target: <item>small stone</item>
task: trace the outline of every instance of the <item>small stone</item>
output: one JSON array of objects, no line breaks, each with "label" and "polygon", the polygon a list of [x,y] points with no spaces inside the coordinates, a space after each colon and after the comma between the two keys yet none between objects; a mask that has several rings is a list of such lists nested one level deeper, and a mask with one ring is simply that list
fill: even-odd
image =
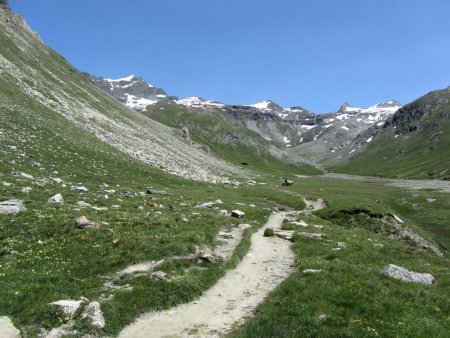
[{"label": "small stone", "polygon": [[196,206],[196,208],[206,209],[211,208],[215,205],[214,204],[213,202],[207,202]]},{"label": "small stone", "polygon": [[384,246],[384,245],[380,243],[376,243],[372,245],[376,248],[383,248]]},{"label": "small stone", "polygon": [[23,211],[27,211],[22,202],[22,201],[15,199],[14,199],[6,201],[0,202],[0,214],[16,214]]},{"label": "small stone", "polygon": [[217,204],[223,204],[223,202],[219,199],[216,200],[212,203]]},{"label": "small stone", "polygon": [[5,316],[0,316],[0,337],[5,338],[19,338],[21,337],[20,332],[13,324],[10,318]]},{"label": "small stone", "polygon": [[237,218],[243,218],[245,215],[245,213],[239,210],[232,210],[231,212],[231,216]]},{"label": "small stone", "polygon": [[106,183],[102,183],[99,187],[102,189],[109,188],[109,185]]},{"label": "small stone", "polygon": [[34,177],[31,175],[27,174],[23,172],[16,172],[12,174],[14,175],[13,176],[19,177],[32,180]]},{"label": "small stone", "polygon": [[324,321],[329,318],[329,316],[325,314],[320,314],[318,317],[318,318],[320,321]]},{"label": "small stone", "polygon": [[30,187],[23,187],[21,190],[21,192],[25,194],[29,194],[31,192],[32,188]]},{"label": "small stone", "polygon": [[383,274],[389,277],[407,282],[419,283],[429,285],[435,284],[435,277],[428,273],[421,273],[410,271],[405,268],[392,264],[390,264],[382,269],[382,274]]},{"label": "small stone", "polygon": [[63,184],[64,182],[62,179],[58,178],[50,178],[53,183],[58,184]]},{"label": "small stone", "polygon": [[109,195],[105,194],[103,195],[98,195],[97,198],[99,200],[107,200],[109,199]]},{"label": "small stone", "polygon": [[80,192],[86,192],[89,190],[86,187],[82,186],[73,186],[72,189],[73,190]]},{"label": "small stone", "polygon": [[322,272],[322,270],[320,269],[306,269],[301,272],[304,274],[317,274]]},{"label": "small stone", "polygon": [[156,203],[152,201],[146,201],[145,204],[146,206],[151,207],[155,207],[156,205]]},{"label": "small stone", "polygon": [[89,319],[90,323],[94,328],[99,329],[103,329],[105,325],[105,320],[103,314],[101,310],[100,303],[96,301],[93,301],[87,305],[82,314],[81,317]]},{"label": "small stone", "polygon": [[347,248],[347,243],[345,242],[338,242],[337,245],[338,248],[345,249]]},{"label": "small stone", "polygon": [[56,194],[48,199],[48,204],[56,205],[60,205],[64,203],[63,198],[61,194]]},{"label": "small stone", "polygon": [[299,236],[304,238],[321,239],[322,239],[326,236],[323,234],[317,233],[313,233],[302,232],[298,233]]},{"label": "small stone", "polygon": [[120,209],[121,207],[121,205],[112,205],[111,208],[114,209]]},{"label": "small stone", "polygon": [[151,272],[150,279],[154,280],[169,281],[170,281],[170,279],[166,272],[160,271],[156,271],[152,273]]},{"label": "small stone", "polygon": [[213,264],[217,262],[217,258],[210,253],[204,253],[199,256],[200,260],[208,262]]},{"label": "small stone", "polygon": [[92,205],[84,201],[79,201],[76,203],[76,207],[77,206],[81,208],[88,208],[92,207]]},{"label": "small stone", "polygon": [[220,210],[219,213],[219,215],[224,216],[230,216],[230,212],[229,214],[227,210]]},{"label": "small stone", "polygon": [[75,226],[78,228],[84,229],[85,228],[99,228],[102,226],[98,223],[96,223],[87,219],[85,216],[81,216],[77,218],[75,222]]}]

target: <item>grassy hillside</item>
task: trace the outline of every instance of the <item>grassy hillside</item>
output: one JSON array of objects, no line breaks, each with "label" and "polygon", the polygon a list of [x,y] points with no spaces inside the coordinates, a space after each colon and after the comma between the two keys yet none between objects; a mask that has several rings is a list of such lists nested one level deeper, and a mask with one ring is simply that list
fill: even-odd
[{"label": "grassy hillside", "polygon": [[450,90],[446,89],[431,93],[400,109],[386,124],[365,150],[343,165],[331,168],[334,172],[395,177],[424,178],[450,178]]},{"label": "grassy hillside", "polygon": [[295,174],[304,174],[309,175],[320,174],[320,171],[313,166],[305,163],[295,163],[285,155],[276,156],[272,153],[282,153],[278,148],[280,145],[262,138],[259,134],[247,128],[238,126],[221,112],[213,109],[190,110],[170,102],[163,102],[150,107],[143,113],[153,119],[164,124],[177,129],[187,127],[193,140],[217,156],[231,163],[238,165],[245,163],[245,168],[266,172],[276,172],[280,175]]}]

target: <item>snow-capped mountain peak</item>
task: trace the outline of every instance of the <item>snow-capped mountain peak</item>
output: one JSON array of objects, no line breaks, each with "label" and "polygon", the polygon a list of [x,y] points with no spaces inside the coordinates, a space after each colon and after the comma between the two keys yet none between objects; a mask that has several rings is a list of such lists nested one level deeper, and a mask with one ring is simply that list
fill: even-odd
[{"label": "snow-capped mountain peak", "polygon": [[168,96],[163,89],[157,88],[145,81],[142,77],[135,75],[130,75],[126,77],[115,79],[104,78],[88,75],[90,79],[94,84],[118,99],[118,100],[122,102],[127,106],[135,110],[140,111],[144,110],[149,105],[154,104]]},{"label": "snow-capped mountain peak", "polygon": [[175,101],[177,104],[182,105],[188,107],[202,108],[207,107],[213,107],[222,108],[226,106],[222,103],[212,100],[207,100],[197,96],[188,96],[188,97]]}]

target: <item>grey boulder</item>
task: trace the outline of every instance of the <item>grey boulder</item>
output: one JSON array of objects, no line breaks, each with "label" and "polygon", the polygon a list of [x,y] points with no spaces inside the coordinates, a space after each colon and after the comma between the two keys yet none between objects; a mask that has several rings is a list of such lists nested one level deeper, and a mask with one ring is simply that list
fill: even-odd
[{"label": "grey boulder", "polygon": [[406,282],[419,283],[427,285],[431,285],[435,283],[435,277],[428,273],[420,273],[411,271],[399,266],[393,264],[389,264],[382,270],[382,274],[395,279],[401,280]]}]

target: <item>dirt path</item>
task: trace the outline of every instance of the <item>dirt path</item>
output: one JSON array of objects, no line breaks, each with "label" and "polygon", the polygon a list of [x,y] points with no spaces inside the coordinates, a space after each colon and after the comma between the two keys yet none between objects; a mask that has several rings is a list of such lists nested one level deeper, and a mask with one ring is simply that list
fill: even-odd
[{"label": "dirt path", "polygon": [[251,237],[251,247],[248,253],[235,269],[230,271],[211,288],[204,293],[198,300],[161,312],[154,312],[143,315],[121,332],[118,337],[219,337],[228,332],[237,325],[243,323],[245,319],[252,315],[256,306],[262,302],[265,297],[293,272],[294,255],[290,248],[290,242],[276,237],[263,237],[264,228],[279,228],[286,215],[285,211],[271,215],[266,224]]}]

